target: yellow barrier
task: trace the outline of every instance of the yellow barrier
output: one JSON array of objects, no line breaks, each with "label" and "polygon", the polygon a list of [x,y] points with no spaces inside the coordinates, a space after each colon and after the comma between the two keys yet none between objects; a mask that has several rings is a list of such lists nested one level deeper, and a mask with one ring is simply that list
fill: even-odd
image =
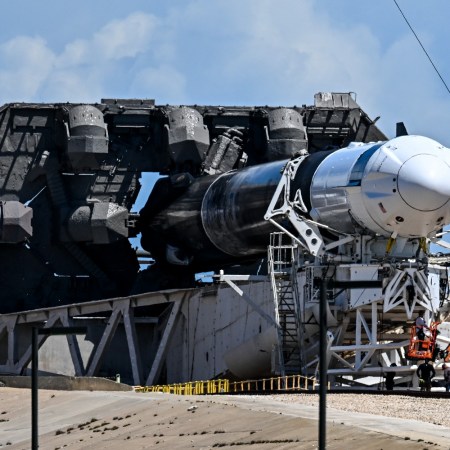
[{"label": "yellow barrier", "polygon": [[302,391],[315,390],[316,381],[314,377],[308,377],[300,375],[288,375],[290,376],[268,378],[256,380],[251,380],[231,382],[225,379],[202,381],[197,381],[167,385],[137,386],[134,388],[136,392],[158,392],[175,394],[180,395],[201,395],[210,394],[233,393],[263,392],[270,391]]}]

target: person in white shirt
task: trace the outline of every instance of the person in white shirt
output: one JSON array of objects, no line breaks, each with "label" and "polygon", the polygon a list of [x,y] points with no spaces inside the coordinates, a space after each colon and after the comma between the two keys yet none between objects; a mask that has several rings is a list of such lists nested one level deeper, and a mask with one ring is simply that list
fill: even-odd
[{"label": "person in white shirt", "polygon": [[420,340],[424,340],[425,338],[425,329],[429,329],[423,317],[424,313],[423,311],[419,311],[418,316],[415,321],[416,331],[417,338]]}]

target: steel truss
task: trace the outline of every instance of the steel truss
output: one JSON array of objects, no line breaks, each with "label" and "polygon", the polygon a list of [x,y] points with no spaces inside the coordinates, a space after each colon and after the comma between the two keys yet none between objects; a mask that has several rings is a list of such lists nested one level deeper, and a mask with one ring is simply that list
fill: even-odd
[{"label": "steel truss", "polygon": [[[349,301],[348,307],[335,312],[338,325],[329,324],[328,331],[328,375],[342,381],[346,378],[350,385],[354,380],[368,376],[380,376],[380,383],[387,372],[396,372],[399,377],[407,377],[402,381],[412,381],[417,362],[406,360],[406,350],[409,344],[409,329],[413,324],[412,316],[415,308],[425,309],[427,317],[438,313],[439,298],[434,298],[429,287],[430,283],[422,267],[414,267],[410,266],[404,269],[398,268],[390,277],[384,280],[384,286],[379,297],[370,302]],[[406,296],[414,288],[414,298]],[[442,343],[446,344],[446,338],[442,337]],[[354,270],[358,270],[357,264]]]},{"label": "steel truss", "polygon": [[[84,365],[77,339],[73,334],[66,337],[75,376],[96,376],[101,368],[102,362],[106,355],[115,351],[110,345],[122,320],[123,323],[134,385],[140,385],[144,382],[148,385],[153,384],[161,372],[169,342],[176,326],[182,304],[193,290],[189,289],[171,291],[146,293],[134,296],[89,302],[3,315],[0,315],[0,344],[6,348],[6,354],[3,362],[0,366],[0,373],[20,375],[25,374],[31,360],[31,327],[38,327],[47,328],[60,326],[65,327],[72,326],[75,320],[102,314],[109,314],[99,340],[95,342],[86,365]],[[162,305],[172,306],[163,334],[159,342],[156,354],[148,374],[144,374],[136,328],[135,308]],[[40,335],[38,339],[38,348],[42,347],[48,336]]]}]

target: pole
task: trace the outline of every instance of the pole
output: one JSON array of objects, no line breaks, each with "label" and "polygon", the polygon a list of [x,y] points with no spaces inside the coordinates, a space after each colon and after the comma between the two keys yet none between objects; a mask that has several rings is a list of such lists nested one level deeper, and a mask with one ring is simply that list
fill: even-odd
[{"label": "pole", "polygon": [[326,446],[326,404],[327,382],[326,344],[327,328],[327,281],[325,276],[321,279],[320,292],[320,306],[319,311],[320,321],[319,325],[320,329],[319,345],[320,349],[319,358],[319,376],[320,380],[319,391],[319,435],[318,439],[319,443],[318,450],[325,450]]},{"label": "pole", "polygon": [[32,443],[32,450],[38,450],[38,383],[38,327],[32,327],[32,376],[31,380],[32,400]]},{"label": "pole", "polygon": [[38,450],[39,445],[38,444],[38,334],[47,336],[52,335],[82,334],[86,334],[88,327],[58,327],[44,328],[32,327],[32,362],[31,391],[32,403],[31,408],[32,422],[31,427],[32,439],[32,450]]}]

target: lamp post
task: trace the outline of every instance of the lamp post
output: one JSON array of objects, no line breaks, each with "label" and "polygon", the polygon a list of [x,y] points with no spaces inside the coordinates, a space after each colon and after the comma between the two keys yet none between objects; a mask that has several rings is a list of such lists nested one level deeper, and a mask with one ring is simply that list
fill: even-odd
[{"label": "lamp post", "polygon": [[44,328],[32,327],[32,372],[31,385],[32,391],[31,395],[32,399],[32,450],[38,450],[39,445],[38,444],[38,335],[57,335],[80,334],[85,334],[87,330],[87,327],[58,327]]},{"label": "lamp post", "polygon": [[319,427],[318,446],[319,450],[325,450],[326,446],[326,404],[327,382],[326,346],[327,326],[327,292],[328,282],[325,275],[321,280],[320,291],[319,318],[319,375],[320,379],[319,392]]}]

